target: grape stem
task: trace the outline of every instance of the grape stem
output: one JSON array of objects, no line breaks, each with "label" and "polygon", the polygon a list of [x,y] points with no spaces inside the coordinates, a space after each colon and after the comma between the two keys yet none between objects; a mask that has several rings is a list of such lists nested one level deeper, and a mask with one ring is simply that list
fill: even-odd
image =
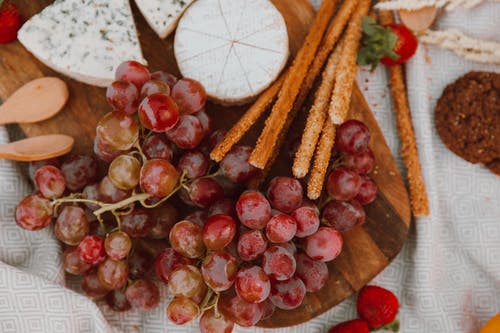
[{"label": "grape stem", "polygon": [[136,148],[142,159],[143,163],[148,160],[148,159],[143,152],[139,140],[137,140],[134,145],[135,149]]},{"label": "grape stem", "polygon": [[109,211],[114,211],[124,207],[130,204],[138,201],[141,202],[151,198],[151,195],[144,193],[140,193],[142,194],[137,194],[121,201],[113,204],[104,204],[100,206],[102,207],[92,213],[97,216]]}]

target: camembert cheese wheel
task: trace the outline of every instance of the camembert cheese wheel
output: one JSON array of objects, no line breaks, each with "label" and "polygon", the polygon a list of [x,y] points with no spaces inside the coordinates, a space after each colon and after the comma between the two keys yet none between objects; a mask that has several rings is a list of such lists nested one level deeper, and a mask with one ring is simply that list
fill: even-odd
[{"label": "camembert cheese wheel", "polygon": [[188,8],[179,22],[175,37],[174,46],[175,56],[182,75],[199,81],[205,88],[209,97],[216,102],[226,105],[243,104],[249,102],[270,85],[279,75],[286,63],[289,53],[289,45],[286,24],[281,14],[269,0],[198,0]]}]

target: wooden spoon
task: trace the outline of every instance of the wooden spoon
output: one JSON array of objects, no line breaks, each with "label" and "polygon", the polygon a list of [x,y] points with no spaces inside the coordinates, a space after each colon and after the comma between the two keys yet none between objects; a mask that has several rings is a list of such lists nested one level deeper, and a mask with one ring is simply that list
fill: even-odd
[{"label": "wooden spoon", "polygon": [[71,151],[74,144],[74,139],[70,136],[58,134],[52,135],[45,135],[33,137],[18,141],[0,145],[0,158],[2,158],[19,161],[37,161],[52,158],[63,155]]},{"label": "wooden spoon", "polygon": [[33,123],[45,120],[54,116],[61,110],[66,103],[69,95],[67,86],[65,82],[55,77],[43,77],[29,82],[14,92],[0,107],[0,125],[15,123]]},{"label": "wooden spoon", "polygon": [[429,28],[435,20],[437,13],[437,8],[434,6],[428,6],[415,10],[399,10],[398,12],[402,23],[411,30],[416,32],[420,32],[425,30]]}]

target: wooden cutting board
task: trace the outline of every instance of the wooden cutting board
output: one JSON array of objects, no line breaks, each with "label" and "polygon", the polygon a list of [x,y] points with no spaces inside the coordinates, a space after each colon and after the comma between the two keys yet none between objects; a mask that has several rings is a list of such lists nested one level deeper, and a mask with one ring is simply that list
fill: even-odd
[{"label": "wooden cutting board", "polygon": [[[366,123],[373,133],[371,145],[376,157],[377,164],[373,177],[380,188],[377,200],[366,207],[367,223],[361,227],[357,227],[344,235],[344,248],[342,254],[329,265],[331,277],[327,285],[317,294],[308,294],[303,305],[294,311],[276,311],[273,317],[259,324],[264,327],[284,327],[302,323],[326,311],[357,291],[387,266],[400,250],[406,238],[410,223],[410,209],[408,197],[403,181],[381,131],[360,90],[356,85],[353,94],[350,117],[361,120]],[[105,101],[105,89],[93,87],[62,77],[68,83],[70,92],[70,101],[63,111],[52,119],[36,124],[21,125],[21,129],[28,136],[52,133],[62,133],[74,136],[76,140],[75,152],[90,152],[95,133],[95,126],[99,118],[111,109]],[[18,88],[30,80],[46,75],[61,76],[40,63],[18,43],[0,46],[0,99],[5,99]],[[152,71],[162,69],[178,74],[178,70],[173,56],[172,37],[166,40],[160,40],[148,26],[134,5],[134,13],[144,54]],[[284,15],[288,28],[292,52],[296,52],[300,46],[314,15],[308,0],[271,0]],[[215,105],[208,105],[207,110],[215,121],[216,128],[228,127],[236,121],[247,107],[226,108]],[[52,1],[46,0],[33,1],[23,0],[14,0],[22,11],[25,17],[30,17]],[[290,174],[290,161],[283,153],[275,165],[273,174]],[[243,140],[253,144],[262,126],[262,119]],[[290,133],[301,133],[305,115],[301,114]]]}]

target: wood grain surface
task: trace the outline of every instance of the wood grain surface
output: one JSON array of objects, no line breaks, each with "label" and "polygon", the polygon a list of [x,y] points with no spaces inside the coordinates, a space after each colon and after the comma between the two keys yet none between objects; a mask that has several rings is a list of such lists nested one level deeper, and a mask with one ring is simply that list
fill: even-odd
[{"label": "wood grain surface", "polygon": [[[327,285],[318,293],[308,294],[303,305],[292,311],[277,311],[271,318],[260,323],[262,327],[284,327],[302,323],[326,311],[357,291],[387,266],[400,250],[406,238],[410,222],[410,211],[408,198],[405,186],[381,131],[361,92],[356,85],[353,95],[350,117],[362,120],[372,130],[372,139],[371,146],[376,157],[377,165],[372,176],[378,184],[379,192],[377,200],[366,207],[367,223],[344,234],[344,248],[342,254],[335,260],[329,264],[331,275]],[[36,124],[24,124],[20,127],[27,136],[55,133],[71,134],[76,140],[75,152],[90,152],[95,133],[95,125],[100,117],[111,110],[105,100],[104,89],[89,86],[64,77],[44,66],[18,43],[0,46],[0,99],[4,100],[18,88],[30,80],[47,75],[60,77],[68,83],[71,98],[64,110],[52,119]],[[144,55],[148,61],[151,71],[163,69],[178,74],[177,66],[174,59],[172,45],[172,37],[161,41],[149,27],[133,4],[134,16],[139,32]],[[296,52],[305,36],[314,14],[308,0],[272,0],[284,16],[288,27],[292,52]],[[228,127],[236,121],[247,107],[226,108],[208,103],[207,110],[215,121],[216,128]],[[20,7],[25,17],[29,17],[53,1],[45,0],[32,1],[24,0],[14,0]],[[275,165],[272,174],[290,174],[291,162],[283,152]],[[291,130],[290,141],[301,133],[305,117],[305,112],[301,112]],[[253,144],[264,122],[260,120],[242,141]]]}]

